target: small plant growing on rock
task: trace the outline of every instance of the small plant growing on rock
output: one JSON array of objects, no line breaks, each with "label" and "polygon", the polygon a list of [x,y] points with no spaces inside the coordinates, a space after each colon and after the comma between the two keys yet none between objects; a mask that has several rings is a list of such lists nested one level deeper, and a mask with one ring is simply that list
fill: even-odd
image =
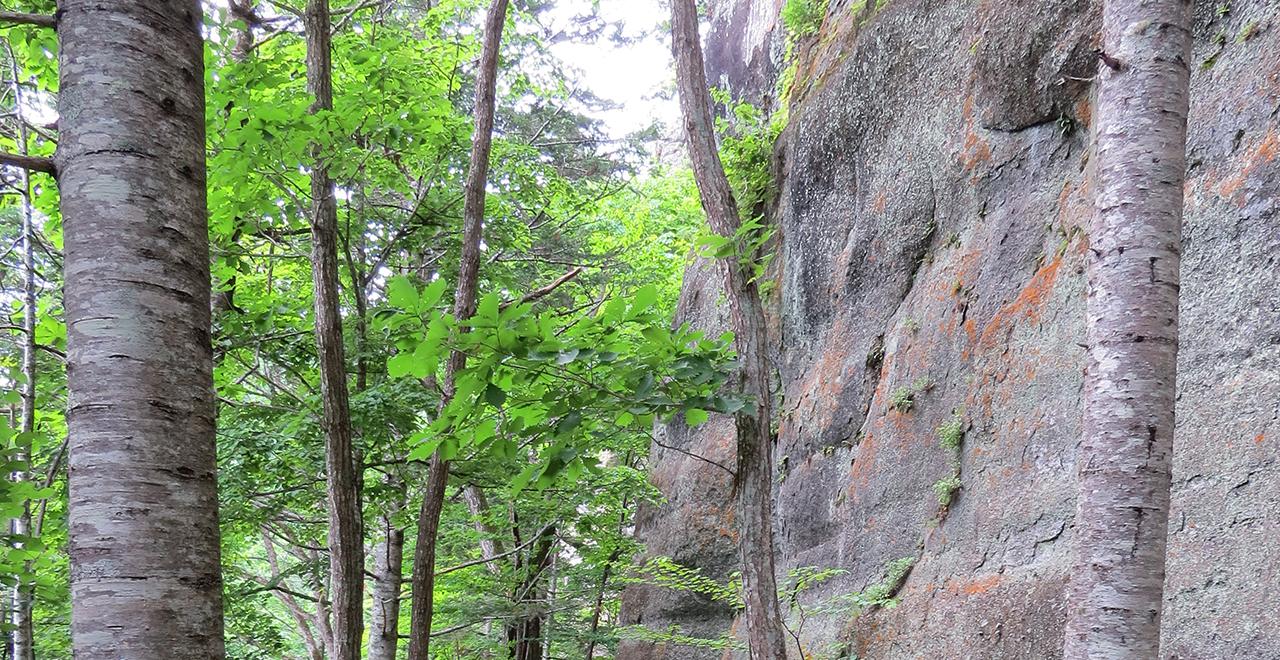
[{"label": "small plant growing on rock", "polygon": [[889,408],[899,412],[908,412],[914,405],[914,393],[912,389],[906,386],[902,386],[891,392]]},{"label": "small plant growing on rock", "polygon": [[962,413],[957,409],[950,420],[939,425],[936,431],[942,448],[948,452],[948,462],[952,471],[951,475],[933,484],[933,488],[943,515],[952,502],[955,494],[960,488],[962,484],[960,479],[961,465],[960,451],[964,436]]},{"label": "small plant growing on rock", "polygon": [[932,486],[936,494],[939,506],[943,508],[948,508],[955,493],[961,486],[961,482],[957,474],[938,481]]},{"label": "small plant growing on rock", "polygon": [[911,317],[907,317],[903,323],[905,328],[911,333],[916,333],[920,328],[920,324],[915,318]]},{"label": "small plant growing on rock", "polygon": [[937,427],[937,433],[942,447],[953,452],[959,452],[963,439],[963,425],[961,413],[956,411],[951,419]]},{"label": "small plant growing on rock", "polygon": [[895,606],[897,602],[893,598],[901,588],[907,577],[917,560],[916,556],[905,557],[889,562],[886,566],[886,575],[884,579],[866,590],[863,595],[865,600],[872,605],[887,607]]},{"label": "small plant growing on rock", "polygon": [[915,398],[918,394],[932,390],[935,385],[934,381],[927,375],[919,378],[909,386],[902,386],[893,391],[890,395],[889,409],[904,413],[912,409],[915,404]]},{"label": "small plant growing on rock", "polygon": [[788,0],[781,12],[781,16],[785,25],[798,37],[807,37],[816,34],[820,29],[827,10],[828,0]]}]

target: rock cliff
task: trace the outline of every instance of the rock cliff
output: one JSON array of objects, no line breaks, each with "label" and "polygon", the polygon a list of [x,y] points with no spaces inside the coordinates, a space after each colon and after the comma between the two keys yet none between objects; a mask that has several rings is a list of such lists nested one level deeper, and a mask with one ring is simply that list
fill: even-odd
[{"label": "rock cliff", "polygon": [[[1091,210],[1089,134],[1100,4],[1089,0],[831,0],[821,32],[799,42],[789,124],[775,150],[779,197],[770,214],[778,235],[770,307],[780,399],[775,526],[780,582],[798,566],[843,570],[783,606],[812,657],[904,660],[920,658],[1060,659],[1064,590],[1073,528],[1075,459],[1081,428],[1087,228]],[[1186,205],[1178,421],[1162,654],[1169,660],[1280,660],[1280,264],[1280,6],[1273,0],[1197,2]],[[733,422],[717,418],[693,430],[676,422],[662,432],[651,475],[668,500],[641,513],[638,531],[652,556],[664,555],[724,582],[737,567],[729,474],[709,461],[733,463]],[[712,6],[707,62],[711,80],[749,101],[771,103],[786,49],[777,0],[718,0]],[[687,592],[637,584],[624,595],[622,622],[706,639],[736,633],[734,609]],[[679,315],[712,331],[728,325],[714,269],[697,262],[687,272]],[[619,652],[623,660],[719,658],[735,651],[676,643],[630,641]],[[934,485],[955,474],[936,427],[958,417],[962,428],[958,488],[943,507]],[[836,608],[877,585],[895,590],[897,607]],[[887,565],[909,557],[911,568],[900,584],[885,584]]]}]

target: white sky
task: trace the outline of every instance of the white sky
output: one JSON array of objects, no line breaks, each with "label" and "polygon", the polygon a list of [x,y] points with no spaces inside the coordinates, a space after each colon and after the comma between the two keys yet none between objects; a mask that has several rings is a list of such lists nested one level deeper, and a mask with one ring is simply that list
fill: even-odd
[{"label": "white sky", "polygon": [[[599,97],[623,104],[623,108],[605,113],[601,116],[611,137],[617,138],[650,125],[656,118],[671,126],[678,126],[679,108],[675,100],[655,98],[654,94],[675,80],[668,37],[654,28],[668,18],[667,9],[657,0],[600,0],[600,14],[607,22],[621,21],[625,23],[624,36],[633,37],[649,31],[648,37],[632,45],[619,47],[604,37],[594,44],[563,42],[552,46],[552,52],[564,62],[583,71],[582,82]],[[557,21],[585,12],[590,6],[590,0],[561,0],[551,13]]]}]

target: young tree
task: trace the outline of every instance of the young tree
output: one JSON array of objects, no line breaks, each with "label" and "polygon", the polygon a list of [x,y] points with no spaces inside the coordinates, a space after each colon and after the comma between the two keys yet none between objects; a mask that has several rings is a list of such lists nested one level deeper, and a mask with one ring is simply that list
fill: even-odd
[{"label": "young tree", "polygon": [[[353,459],[352,430],[338,279],[338,220],[334,186],[322,144],[313,146],[316,159],[311,171],[311,198],[312,274],[315,317],[315,335],[320,371],[327,492],[329,562],[334,636],[331,660],[359,660],[363,634],[363,586],[364,562],[360,476]],[[304,12],[307,82],[314,99],[312,113],[333,111],[333,100],[330,15],[328,0],[309,0]]]},{"label": "young tree", "polygon": [[[37,387],[37,354],[36,327],[38,312],[36,276],[36,233],[32,203],[32,186],[30,170],[22,169],[20,173],[21,225],[23,288],[22,307],[23,311],[21,372],[23,377],[21,412],[18,431],[30,438],[35,430]],[[32,585],[19,582],[12,589],[12,604],[10,656],[13,660],[34,660],[34,651]],[[12,91],[14,96],[17,131],[17,144],[19,156],[28,156],[29,131],[22,111],[24,98],[23,87],[19,82],[19,67],[10,48],[6,49],[13,78]],[[19,516],[11,522],[10,532],[19,538],[31,535],[31,505],[28,501]],[[29,481],[32,475],[25,469],[13,474],[16,481]],[[29,460],[31,452],[17,455],[19,461]]]},{"label": "young tree", "polygon": [[[742,561],[743,596],[751,660],[786,660],[786,638],[777,598],[772,535],[772,474],[768,346],[763,308],[750,260],[756,256],[735,253],[720,261],[736,339],[736,345],[742,365],[738,375],[742,392],[753,399],[754,404],[736,413],[738,463],[734,482],[740,518],[740,550]],[[695,0],[672,0],[672,31],[679,97],[685,124],[690,160],[710,229],[726,240],[740,242],[741,219],[732,189],[719,158],[699,36],[697,12]]]},{"label": "young tree", "polygon": [[210,323],[210,278],[206,191],[202,12],[196,0],[63,0],[58,5],[59,65],[59,141],[56,164],[64,225],[70,475],[69,551],[71,564],[72,633],[75,658],[86,660],[146,659],[205,660],[224,656]]},{"label": "young tree", "polygon": [[[486,17],[482,50],[477,75],[471,159],[464,191],[464,233],[453,315],[460,322],[472,318],[476,312],[481,240],[484,216],[488,169],[494,123],[497,69],[508,0],[493,0]],[[408,660],[427,660],[434,606],[433,601],[436,542],[448,478],[448,463],[438,450],[431,455],[427,486],[419,515],[412,578],[411,625]],[[453,351],[447,363],[441,389],[442,408],[448,405],[455,395],[455,377],[466,365],[466,355],[460,351]]]},{"label": "young tree", "polygon": [[1078,497],[1064,654],[1067,660],[1155,660],[1158,656],[1174,429],[1180,254],[1193,10],[1191,0],[1106,0],[1103,11],[1103,36],[1097,108],[1095,171],[1096,212],[1091,226],[1087,336],[1089,354],[1083,441],[1078,458]]}]

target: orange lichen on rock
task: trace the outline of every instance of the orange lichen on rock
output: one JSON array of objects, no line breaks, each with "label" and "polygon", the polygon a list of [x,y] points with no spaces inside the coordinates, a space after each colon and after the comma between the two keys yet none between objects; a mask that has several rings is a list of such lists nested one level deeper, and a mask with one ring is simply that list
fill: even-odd
[{"label": "orange lichen on rock", "polygon": [[1041,268],[1015,300],[1001,309],[983,331],[979,343],[980,350],[988,350],[996,346],[999,338],[1017,322],[1023,320],[1037,322],[1046,303],[1052,294],[1063,259],[1063,255],[1059,255]]},{"label": "orange lichen on rock", "polygon": [[1266,135],[1248,154],[1246,163],[1238,175],[1223,179],[1218,187],[1218,193],[1225,198],[1231,198],[1236,204],[1243,205],[1247,200],[1246,196],[1238,194],[1246,184],[1250,175],[1255,168],[1269,165],[1280,153],[1280,138],[1274,129],[1269,129]]}]

